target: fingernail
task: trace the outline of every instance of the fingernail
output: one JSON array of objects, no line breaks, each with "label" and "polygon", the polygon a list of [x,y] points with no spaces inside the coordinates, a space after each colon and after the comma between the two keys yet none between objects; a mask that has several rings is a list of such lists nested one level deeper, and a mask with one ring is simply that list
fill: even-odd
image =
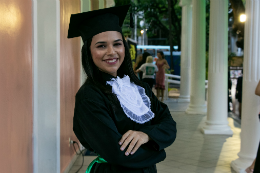
[{"label": "fingernail", "polygon": [[133,153],[135,152],[131,152],[131,156]]},{"label": "fingernail", "polygon": [[127,157],[129,154],[127,151],[126,153]]},{"label": "fingernail", "polygon": [[120,145],[123,143],[119,142]]},{"label": "fingernail", "polygon": [[124,149],[125,148],[121,148],[122,152]]}]

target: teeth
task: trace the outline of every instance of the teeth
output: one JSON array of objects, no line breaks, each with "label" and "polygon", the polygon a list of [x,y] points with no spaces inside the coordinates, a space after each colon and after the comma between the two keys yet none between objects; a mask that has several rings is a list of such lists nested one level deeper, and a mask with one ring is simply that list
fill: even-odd
[{"label": "teeth", "polygon": [[115,59],[111,60],[109,62],[109,60],[106,62],[111,63],[116,61],[116,59]]}]

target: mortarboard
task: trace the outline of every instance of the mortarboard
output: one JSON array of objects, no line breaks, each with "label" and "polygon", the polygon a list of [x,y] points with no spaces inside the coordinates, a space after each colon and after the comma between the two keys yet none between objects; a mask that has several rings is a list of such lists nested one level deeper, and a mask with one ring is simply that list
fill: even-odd
[{"label": "mortarboard", "polygon": [[[128,10],[131,5],[124,5],[122,6],[114,7],[97,10],[82,13],[74,14],[71,15],[68,33],[68,38],[72,38],[80,36],[82,37],[83,41],[85,41],[89,38],[93,37],[93,36],[102,32],[109,31],[117,31],[121,33],[122,33],[122,29],[121,28],[123,24],[125,18],[127,14]],[[132,17],[133,16],[130,16],[130,26],[134,24],[131,23]]]}]

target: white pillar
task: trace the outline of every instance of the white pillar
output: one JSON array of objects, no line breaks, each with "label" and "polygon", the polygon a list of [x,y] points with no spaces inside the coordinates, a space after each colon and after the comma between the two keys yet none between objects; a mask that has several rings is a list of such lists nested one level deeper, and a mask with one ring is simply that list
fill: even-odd
[{"label": "white pillar", "polygon": [[227,116],[227,102],[228,80],[227,76],[228,72],[228,0],[210,0],[210,15],[209,48],[209,52],[208,83],[208,95],[207,114],[207,118],[206,125],[201,129],[202,133],[207,134],[221,134],[232,135],[233,133],[231,129],[228,125]]},{"label": "white pillar", "polygon": [[191,58],[191,37],[192,17],[192,13],[191,0],[181,0],[179,4],[182,8],[182,21],[181,50],[181,72],[180,91],[180,95],[178,101],[179,102],[190,102],[190,86]]},{"label": "white pillar", "polygon": [[249,166],[250,166],[253,160],[256,156],[260,135],[260,126],[258,118],[260,101],[259,97],[255,95],[255,89],[260,78],[260,54],[259,50],[260,44],[260,7],[260,0],[246,0],[246,13],[247,19],[245,25],[245,32],[244,55],[244,62],[243,66],[244,70],[243,77],[242,103],[242,110],[241,133],[241,148],[238,154],[239,158],[231,162],[231,167],[237,172],[243,172]]},{"label": "white pillar", "polygon": [[60,0],[33,0],[33,54],[33,112],[34,116],[33,123],[33,173],[60,173]]},{"label": "white pillar", "polygon": [[205,44],[206,38],[206,31],[205,33],[206,25],[206,15],[205,17],[206,9],[206,4],[205,0],[192,0],[192,43],[191,66],[191,84],[190,103],[188,108],[185,113],[192,114],[205,114],[206,112],[205,95],[205,64],[206,54],[205,56],[206,48],[206,42]]}]

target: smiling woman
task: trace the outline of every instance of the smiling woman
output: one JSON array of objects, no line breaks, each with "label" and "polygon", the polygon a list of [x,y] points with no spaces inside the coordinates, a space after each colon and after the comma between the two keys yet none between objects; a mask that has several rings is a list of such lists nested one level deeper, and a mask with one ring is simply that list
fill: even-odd
[{"label": "smiling woman", "polygon": [[99,156],[88,166],[87,173],[139,173],[144,172],[157,173],[155,164],[165,159],[166,155],[164,149],[173,143],[176,137],[176,123],[172,118],[168,108],[165,104],[160,102],[155,96],[148,85],[140,81],[134,73],[128,47],[122,33],[121,27],[130,5],[122,6],[93,11],[85,13],[73,14],[71,18],[68,36],[70,38],[81,36],[84,43],[82,50],[82,65],[88,77],[86,81],[76,94],[76,99],[73,123],[73,130],[82,145],[89,150],[96,152]]},{"label": "smiling woman", "polygon": [[125,52],[125,48],[123,42],[122,34],[116,31],[106,31],[108,32],[103,32],[94,36],[92,40],[90,48],[94,64],[98,67],[98,69],[111,75],[115,77],[117,76],[117,71],[121,65],[124,60]]}]

